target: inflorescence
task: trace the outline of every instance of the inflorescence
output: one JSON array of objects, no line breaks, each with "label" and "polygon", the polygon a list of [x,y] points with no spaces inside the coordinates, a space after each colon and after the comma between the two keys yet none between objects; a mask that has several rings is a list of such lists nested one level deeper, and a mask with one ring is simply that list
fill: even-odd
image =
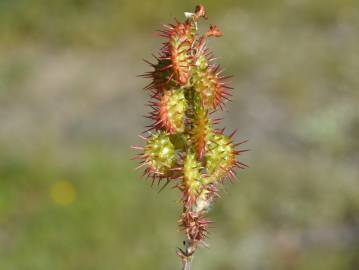
[{"label": "inflorescence", "polygon": [[222,32],[215,26],[210,26],[208,31],[200,36],[197,25],[199,19],[207,19],[206,11],[202,5],[198,5],[193,13],[185,13],[186,21],[167,25],[158,34],[166,40],[159,52],[155,57],[155,63],[147,62],[153,70],[141,76],[152,80],[144,89],[149,93],[151,99],[148,105],[152,110],[147,117],[153,122],[140,137],[145,141],[144,147],[136,146],[132,148],[142,151],[134,158],[140,160],[138,168],[143,167],[145,175],[154,181],[163,182],[165,187],[171,183],[181,191],[182,212],[179,221],[179,225],[187,235],[183,248],[178,249],[177,254],[182,258],[184,265],[189,262],[198,246],[205,245],[205,240],[208,236],[208,228],[211,222],[205,217],[213,201],[218,196],[218,187],[226,181],[234,179],[236,169],[245,169],[247,165],[237,160],[237,156],[246,151],[236,148],[246,141],[235,143],[232,139],[236,132],[226,135],[225,129],[219,129],[215,127],[220,123],[221,119],[212,119],[211,115],[219,109],[223,110],[226,101],[230,100],[230,92],[231,88],[227,83],[230,76],[224,76],[218,64],[213,63],[215,59],[206,44],[209,37],[222,37]]}]

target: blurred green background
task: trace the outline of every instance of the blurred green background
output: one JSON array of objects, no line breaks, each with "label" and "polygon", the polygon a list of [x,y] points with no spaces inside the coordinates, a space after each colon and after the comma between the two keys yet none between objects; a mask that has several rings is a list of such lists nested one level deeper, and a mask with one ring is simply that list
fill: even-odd
[{"label": "blurred green background", "polygon": [[[129,160],[133,155],[128,146],[141,143],[136,136],[148,122],[144,121],[146,94],[141,89],[147,82],[135,76],[149,70],[142,60],[157,50],[161,41],[153,33],[164,23],[183,18],[183,11],[193,11],[196,1],[39,0],[0,0],[0,270],[45,270],[179,269],[179,262],[174,249],[181,244],[182,234],[175,228],[180,209],[177,202],[178,192],[172,188],[160,193],[132,169],[137,165]],[[293,269],[314,270],[359,269],[359,0],[214,0],[204,2],[211,22],[218,25],[225,35],[219,39],[211,40],[210,44],[228,74],[233,74],[234,98],[224,115],[224,125],[230,129],[239,128],[238,139],[249,138],[248,148],[253,149],[241,158],[252,167],[240,173],[239,180],[233,185],[226,185],[209,217],[216,222],[209,238],[210,249],[201,249],[195,257],[193,269],[220,270],[283,270]]]}]

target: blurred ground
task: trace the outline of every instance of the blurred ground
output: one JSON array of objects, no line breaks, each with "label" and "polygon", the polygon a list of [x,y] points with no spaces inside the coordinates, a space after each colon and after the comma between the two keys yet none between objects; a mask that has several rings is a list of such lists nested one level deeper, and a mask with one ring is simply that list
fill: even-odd
[{"label": "blurred ground", "polygon": [[[175,230],[179,211],[176,201],[177,191],[169,189],[159,194],[134,171],[129,145],[140,142],[135,136],[143,130],[146,96],[141,89],[147,82],[135,77],[148,69],[141,59],[148,57],[161,43],[152,33],[174,17],[182,19],[182,11],[191,11],[196,3],[189,1],[107,1],[59,0],[51,1],[0,0],[0,269],[32,270],[59,269],[176,269],[179,263],[174,250],[181,240],[181,234]],[[222,191],[224,199],[217,202],[210,217],[216,222],[209,241],[211,249],[198,251],[193,269],[220,270],[244,269],[357,270],[359,265],[359,75],[359,2],[346,0],[236,1],[205,1],[210,18],[226,34],[221,39],[213,40],[210,45],[229,74],[235,75],[233,102],[229,104],[224,125],[230,129],[239,128],[238,138],[249,138],[248,148],[253,149],[242,158],[251,165],[250,169],[241,173],[238,182]]]}]

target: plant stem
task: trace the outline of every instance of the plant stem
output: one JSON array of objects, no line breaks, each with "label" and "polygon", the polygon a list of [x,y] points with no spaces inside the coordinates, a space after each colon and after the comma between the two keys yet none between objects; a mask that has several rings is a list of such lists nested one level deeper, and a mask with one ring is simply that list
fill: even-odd
[{"label": "plant stem", "polygon": [[187,258],[183,258],[182,263],[182,270],[189,270],[191,269],[191,265],[192,259],[191,257],[185,257]]},{"label": "plant stem", "polygon": [[183,242],[184,246],[184,250],[183,250],[179,248],[177,253],[180,257],[182,260],[182,270],[189,270],[191,269],[191,265],[194,253],[197,247],[195,242],[188,240],[186,240]]}]

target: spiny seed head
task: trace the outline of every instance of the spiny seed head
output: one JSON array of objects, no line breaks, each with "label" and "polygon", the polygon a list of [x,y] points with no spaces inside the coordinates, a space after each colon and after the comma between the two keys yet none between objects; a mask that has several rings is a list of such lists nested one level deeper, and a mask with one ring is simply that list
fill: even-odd
[{"label": "spiny seed head", "polygon": [[195,37],[195,31],[194,24],[189,21],[184,22],[186,23],[177,23],[176,25],[172,25],[166,30],[162,31],[163,35],[162,36],[168,39],[161,51],[160,58],[163,59],[167,59],[172,62],[167,66],[172,72],[174,79],[181,85],[186,84],[190,76],[191,57],[190,53],[191,47]]},{"label": "spiny seed head", "polygon": [[232,169],[235,165],[236,160],[236,156],[234,152],[234,146],[229,137],[223,134],[212,134],[210,139],[208,143],[208,149],[205,156],[207,173],[210,177],[212,181],[217,181],[221,179],[227,175],[228,171]]},{"label": "spiny seed head", "polygon": [[179,255],[185,259],[191,256],[199,243],[203,243],[208,233],[208,227],[210,223],[205,217],[218,193],[219,183],[226,179],[232,179],[236,168],[242,169],[247,166],[237,160],[237,156],[245,150],[239,151],[234,148],[244,142],[235,144],[232,140],[233,134],[226,136],[223,130],[213,129],[222,120],[211,118],[212,113],[219,108],[223,109],[226,100],[229,100],[231,87],[226,84],[227,77],[222,75],[219,66],[212,63],[215,59],[207,47],[207,39],[213,37],[219,37],[223,35],[217,26],[211,25],[205,33],[199,33],[197,24],[201,18],[207,19],[207,14],[203,5],[198,5],[193,13],[185,12],[186,20],[182,22],[177,21],[173,24],[165,25],[163,30],[159,31],[161,37],[166,38],[158,54],[154,55],[156,63],[146,62],[154,69],[141,76],[152,80],[145,88],[149,93],[151,99],[149,103],[151,110],[147,116],[152,122],[147,128],[153,132],[147,137],[141,136],[145,141],[145,147],[133,147],[144,152],[134,158],[142,160],[139,167],[146,167],[145,174],[155,180],[167,179],[165,186],[170,180],[181,192],[182,213],[179,222],[187,237],[186,242],[189,246],[184,250],[180,249]]},{"label": "spiny seed head", "polygon": [[208,231],[208,226],[211,222],[207,220],[200,214],[192,212],[186,212],[184,213],[183,213],[179,222],[181,227],[182,227],[186,234],[188,238],[197,241],[202,241],[207,237]]},{"label": "spiny seed head", "polygon": [[172,134],[182,132],[184,131],[185,125],[184,121],[185,119],[185,115],[187,108],[187,101],[185,98],[184,91],[181,89],[174,89],[170,90],[165,90],[162,97],[160,102],[159,115],[159,119],[160,123],[168,132]]},{"label": "spiny seed head", "polygon": [[219,106],[224,103],[224,99],[227,99],[228,93],[226,86],[214,68],[209,68],[208,66],[202,58],[199,62],[199,68],[195,68],[193,72],[193,78],[194,89],[197,91],[201,98],[201,101],[206,108],[215,109]]},{"label": "spiny seed head", "polygon": [[155,175],[161,176],[165,176],[173,166],[175,164],[176,158],[175,153],[175,149],[169,138],[169,134],[165,132],[161,131],[157,131],[150,136],[144,149],[145,162],[148,166],[149,172]]}]

